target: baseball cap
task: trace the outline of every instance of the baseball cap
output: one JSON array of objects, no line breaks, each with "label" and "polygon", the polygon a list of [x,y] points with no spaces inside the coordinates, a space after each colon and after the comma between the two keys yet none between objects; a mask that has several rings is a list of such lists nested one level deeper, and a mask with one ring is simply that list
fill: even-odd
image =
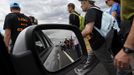
[{"label": "baseball cap", "polygon": [[94,0],[78,0],[80,1],[84,1],[95,2]]},{"label": "baseball cap", "polygon": [[10,6],[11,8],[15,7],[19,7],[20,9],[20,5],[18,3],[14,2],[15,3],[11,3]]}]

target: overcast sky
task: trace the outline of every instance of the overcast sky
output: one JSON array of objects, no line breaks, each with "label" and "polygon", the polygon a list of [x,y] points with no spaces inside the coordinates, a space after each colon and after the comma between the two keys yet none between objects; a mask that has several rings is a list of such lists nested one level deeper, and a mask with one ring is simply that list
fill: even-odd
[{"label": "overcast sky", "polygon": [[[76,11],[78,11],[81,15],[82,13],[80,6],[80,2],[77,0],[0,0],[0,30],[2,29],[4,20],[7,13],[8,14],[10,11],[9,6],[11,2],[17,2],[21,4],[21,10],[22,10],[21,12],[26,14],[28,16],[33,15],[31,16],[35,16],[38,19],[39,23],[39,24],[48,23],[63,23],[68,24],[68,15],[69,15],[67,11],[67,7],[66,7],[68,3],[72,2],[73,3],[76,5]],[[96,5],[97,5],[103,9],[101,10],[105,10],[106,6],[104,1],[106,0],[94,0],[96,1]]]}]

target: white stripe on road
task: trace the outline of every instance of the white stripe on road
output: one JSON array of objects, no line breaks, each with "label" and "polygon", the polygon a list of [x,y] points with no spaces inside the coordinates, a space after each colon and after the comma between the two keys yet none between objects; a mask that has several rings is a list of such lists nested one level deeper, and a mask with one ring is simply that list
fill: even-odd
[{"label": "white stripe on road", "polygon": [[63,51],[65,54],[69,59],[72,63],[75,62],[69,55],[69,54],[66,53],[68,52]]}]

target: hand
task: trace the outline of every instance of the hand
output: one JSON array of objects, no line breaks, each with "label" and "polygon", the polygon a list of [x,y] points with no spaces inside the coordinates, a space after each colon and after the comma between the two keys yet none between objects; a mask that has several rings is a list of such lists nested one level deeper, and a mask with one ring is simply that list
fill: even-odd
[{"label": "hand", "polygon": [[124,69],[128,68],[130,62],[130,58],[129,55],[124,52],[122,48],[121,50],[115,57],[114,62],[115,66],[119,69]]}]

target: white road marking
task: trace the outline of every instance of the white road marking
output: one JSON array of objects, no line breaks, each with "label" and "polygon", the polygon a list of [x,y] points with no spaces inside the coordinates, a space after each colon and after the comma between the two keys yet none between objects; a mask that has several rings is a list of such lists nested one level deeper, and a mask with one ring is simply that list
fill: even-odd
[{"label": "white road marking", "polygon": [[69,55],[69,54],[66,53],[68,52],[63,51],[65,54],[69,59],[72,63],[75,62]]}]

